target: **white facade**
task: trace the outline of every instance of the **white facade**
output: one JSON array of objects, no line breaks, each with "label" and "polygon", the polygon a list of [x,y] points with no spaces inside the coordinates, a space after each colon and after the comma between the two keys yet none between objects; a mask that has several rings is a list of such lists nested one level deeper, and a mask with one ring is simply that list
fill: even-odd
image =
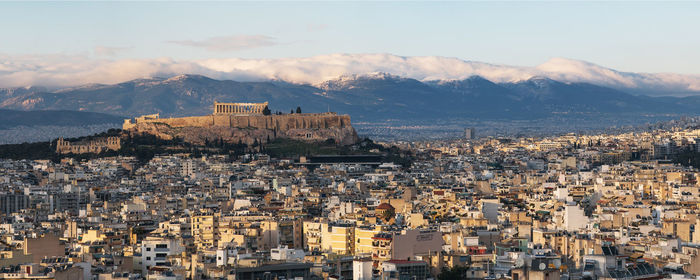
[{"label": "white facade", "polygon": [[564,187],[559,187],[554,190],[554,198],[557,200],[561,201],[565,201],[570,200],[568,194],[569,196],[568,188]]},{"label": "white facade", "polygon": [[275,248],[270,250],[271,260],[295,261],[300,262],[304,260],[305,254],[304,250],[298,249],[290,249],[286,246],[282,247]]},{"label": "white facade", "polygon": [[354,260],[353,263],[353,279],[356,280],[371,280],[372,278],[372,273],[373,261],[369,260]]},{"label": "white facade", "polygon": [[238,251],[233,248],[219,248],[216,252],[216,260],[217,266],[233,265],[235,262],[238,255]]},{"label": "white facade", "polygon": [[142,270],[145,275],[149,267],[158,266],[164,266],[167,262],[167,256],[180,254],[184,251],[184,247],[176,240],[172,239],[157,237],[148,237],[142,241],[141,249],[142,257]]},{"label": "white facade", "polygon": [[585,214],[584,210],[577,205],[572,205],[570,204],[565,206],[564,221],[563,219],[565,229],[568,231],[573,231],[583,229],[589,224],[589,218]]}]

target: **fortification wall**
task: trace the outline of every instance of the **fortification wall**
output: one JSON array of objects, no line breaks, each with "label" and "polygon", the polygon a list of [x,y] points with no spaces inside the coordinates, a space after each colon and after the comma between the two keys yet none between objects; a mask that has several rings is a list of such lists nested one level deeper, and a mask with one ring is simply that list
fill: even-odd
[{"label": "fortification wall", "polygon": [[154,134],[164,139],[171,139],[175,137],[183,138],[186,142],[203,143],[207,140],[213,140],[222,139],[229,142],[241,142],[251,144],[256,140],[264,142],[280,137],[308,141],[324,141],[331,138],[344,145],[356,143],[358,139],[356,131],[352,128],[349,115],[338,115],[334,113],[322,113],[320,114],[304,114],[270,115],[266,116],[254,115],[249,116],[241,115],[214,115],[176,118],[148,119],[137,119],[137,123],[125,122],[124,129],[137,132]]},{"label": "fortification wall", "polygon": [[258,116],[224,115],[215,115],[173,118],[165,118],[138,120],[134,125],[145,123],[161,123],[173,127],[204,127],[221,126],[245,128],[247,127],[252,128],[280,130],[295,129],[324,128],[341,128],[351,126],[349,115],[339,115],[332,113],[325,113],[323,114],[296,114],[280,115]]},{"label": "fortification wall", "polygon": [[103,138],[87,142],[79,143],[72,143],[63,139],[64,138],[59,138],[56,143],[56,152],[60,154],[64,154],[71,153],[75,154],[92,153],[99,153],[108,150],[119,150],[121,147],[121,141],[119,137],[112,136],[105,138]]}]

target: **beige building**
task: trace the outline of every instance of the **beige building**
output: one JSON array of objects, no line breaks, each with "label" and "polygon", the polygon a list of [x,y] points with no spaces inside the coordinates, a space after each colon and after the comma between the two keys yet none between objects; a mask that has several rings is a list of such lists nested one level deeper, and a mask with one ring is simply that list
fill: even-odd
[{"label": "beige building", "polygon": [[56,153],[62,154],[66,154],[70,153],[74,154],[93,153],[99,153],[111,150],[115,151],[121,149],[121,139],[116,136],[110,136],[112,137],[102,138],[85,142],[72,143],[61,138],[56,141]]},{"label": "beige building", "polygon": [[395,259],[405,260],[412,259],[419,255],[431,255],[434,253],[442,251],[444,243],[443,237],[441,233],[437,231],[427,230],[405,230],[399,233],[378,233],[373,238],[373,247],[372,258],[376,261],[385,261]]},{"label": "beige building", "polygon": [[692,238],[691,233],[691,225],[695,224],[695,220],[692,224],[689,220],[683,219],[665,219],[663,221],[662,234],[675,236],[685,242],[690,242]]},{"label": "beige building", "polygon": [[321,222],[305,221],[303,223],[303,248],[308,251],[322,251],[322,231],[323,227]]},{"label": "beige building", "polygon": [[191,230],[195,245],[198,249],[215,247],[217,242],[219,239],[217,235],[218,229],[218,217],[211,215],[200,215],[198,216],[193,216],[191,223]]},{"label": "beige building", "polygon": [[367,255],[371,255],[374,250],[373,239],[375,235],[381,232],[384,227],[379,225],[374,226],[367,226],[359,227],[355,228],[355,238],[356,242],[355,247],[355,256]]},{"label": "beige building", "polygon": [[33,238],[24,238],[24,254],[31,254],[34,263],[40,263],[43,258],[50,257],[66,256],[66,245],[58,237],[51,234],[47,234],[41,237]]},{"label": "beige building", "polygon": [[322,238],[326,239],[326,238],[330,239],[331,252],[341,255],[349,255],[354,253],[355,249],[355,227],[349,224],[332,224],[328,226],[328,231],[324,232],[324,236]]}]

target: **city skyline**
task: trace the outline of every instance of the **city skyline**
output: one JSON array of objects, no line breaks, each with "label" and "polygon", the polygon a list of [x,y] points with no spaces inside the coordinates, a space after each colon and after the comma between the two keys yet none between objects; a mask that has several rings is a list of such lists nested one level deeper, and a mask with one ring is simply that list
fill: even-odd
[{"label": "city skyline", "polygon": [[56,2],[0,2],[0,183],[0,279],[101,280],[700,280],[700,57],[699,2],[207,2]]}]

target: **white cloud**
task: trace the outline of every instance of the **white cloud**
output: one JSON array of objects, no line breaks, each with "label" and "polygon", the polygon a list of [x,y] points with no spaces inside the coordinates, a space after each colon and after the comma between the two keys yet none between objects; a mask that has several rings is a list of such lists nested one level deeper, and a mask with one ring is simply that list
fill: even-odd
[{"label": "white cloud", "polygon": [[589,82],[601,85],[623,88],[649,89],[669,91],[700,91],[700,75],[630,73],[617,71],[582,61],[556,58],[536,67],[518,67],[467,61],[455,58],[429,56],[425,57],[406,57],[387,54],[332,54],[303,58],[259,59],[244,59],[238,58],[195,60],[177,60],[169,58],[115,60],[111,59],[96,59],[84,56],[49,55],[33,56],[14,56],[0,55],[0,87],[17,87],[33,85],[37,86],[64,87],[92,83],[112,84],[139,78],[171,76],[181,74],[199,74],[218,79],[229,79],[241,81],[281,80],[297,83],[316,84],[345,75],[359,75],[380,72],[421,80],[449,80],[464,79],[476,74],[495,82],[509,82],[528,79],[534,76],[542,76],[565,82]]},{"label": "white cloud", "polygon": [[19,87],[32,85],[52,87],[65,87],[93,83],[113,84],[133,79],[158,76],[166,76],[187,73],[213,74],[206,69],[193,62],[179,62],[168,58],[146,59],[126,59],[122,60],[92,59],[86,56],[50,55],[26,56],[12,56],[0,55],[0,87]]},{"label": "white cloud", "polygon": [[261,35],[232,35],[234,36],[214,37],[198,41],[192,40],[170,41],[170,43],[186,46],[202,48],[211,51],[221,52],[230,51],[242,50],[268,46],[272,46],[277,44],[276,39],[272,37]]}]

